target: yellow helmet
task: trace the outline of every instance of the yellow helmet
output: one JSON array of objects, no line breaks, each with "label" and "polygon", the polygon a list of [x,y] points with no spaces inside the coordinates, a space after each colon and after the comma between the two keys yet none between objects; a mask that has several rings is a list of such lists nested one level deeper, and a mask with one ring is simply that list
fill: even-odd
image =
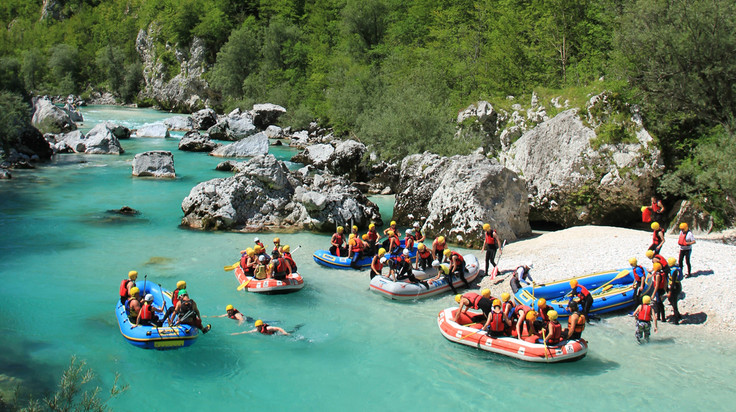
[{"label": "yellow helmet", "polygon": [[280,238],[277,237],[273,239],[273,243],[277,244],[280,243]]},{"label": "yellow helmet", "polygon": [[288,245],[284,245],[282,249],[283,251],[284,252],[288,252],[286,253],[290,252],[290,246]]},{"label": "yellow helmet", "polygon": [[386,253],[386,249],[384,248],[380,248],[378,251],[378,256],[381,257],[379,256],[384,256]]},{"label": "yellow helmet", "polygon": [[388,230],[387,233],[389,236],[393,236],[395,232],[392,230]]},{"label": "yellow helmet", "polygon": [[492,306],[501,306],[501,301],[498,299],[494,299],[492,303]]},{"label": "yellow helmet", "polygon": [[369,238],[367,233],[362,235],[362,239],[367,241],[368,239]]},{"label": "yellow helmet", "polygon": [[529,320],[533,320],[537,318],[537,313],[533,310],[526,313],[526,319]]},{"label": "yellow helmet", "polygon": [[368,230],[372,230],[375,229],[375,225],[374,223],[370,223],[368,227],[370,229]]},{"label": "yellow helmet", "polygon": [[186,288],[186,282],[182,280],[181,280],[177,282],[176,287],[178,289],[182,289]]},{"label": "yellow helmet", "polygon": [[640,209],[641,212],[645,212],[648,208],[647,206],[642,206]]},{"label": "yellow helmet", "polygon": [[257,321],[256,319],[254,326],[257,327],[263,325],[263,321],[259,319]]},{"label": "yellow helmet", "polygon": [[675,258],[671,257],[668,260],[667,258],[667,262],[670,267],[675,266],[677,262]]},{"label": "yellow helmet", "polygon": [[489,289],[486,288],[481,290],[481,295],[484,297],[489,298],[491,295],[490,289]]},{"label": "yellow helmet", "polygon": [[688,229],[688,224],[684,222],[683,222],[679,224],[679,229],[687,231]]},{"label": "yellow helmet", "polygon": [[256,245],[254,248],[254,253],[257,254],[261,253],[262,249],[263,250],[260,245]]},{"label": "yellow helmet", "polygon": [[352,228],[353,231],[358,231],[358,227],[357,225],[353,225]]},{"label": "yellow helmet", "polygon": [[138,275],[138,272],[134,270],[130,270],[128,274],[129,279],[134,280],[136,280]]},{"label": "yellow helmet", "polygon": [[422,243],[418,243],[417,245],[417,249],[421,251],[425,250],[426,246]]},{"label": "yellow helmet", "polygon": [[390,226],[396,226],[397,222],[396,224],[396,221],[391,221],[390,224]]},{"label": "yellow helmet", "polygon": [[570,281],[569,284],[571,288],[575,288],[578,284],[578,281],[575,279],[574,279]]},{"label": "yellow helmet", "polygon": [[646,295],[644,297],[643,295],[642,302],[644,304],[648,304],[652,301],[651,300],[650,296]]},{"label": "yellow helmet", "polygon": [[544,298],[540,298],[538,301],[538,306],[540,307],[544,305],[546,305],[546,299]]},{"label": "yellow helmet", "polygon": [[558,318],[558,314],[555,310],[551,310],[547,312],[547,314],[550,320],[555,320]]},{"label": "yellow helmet", "polygon": [[338,226],[337,229],[337,233],[342,233],[344,232],[344,228],[342,226]]},{"label": "yellow helmet", "polygon": [[461,303],[460,302],[462,298],[462,295],[458,294],[455,296],[455,300],[457,303]]},{"label": "yellow helmet", "polygon": [[353,239],[357,236],[353,233],[352,233],[349,235],[349,239]]},{"label": "yellow helmet", "polygon": [[226,311],[229,311],[234,309],[233,305],[227,305],[226,307]]},{"label": "yellow helmet", "polygon": [[440,236],[437,238],[437,242],[440,243],[445,243],[445,238],[444,236]]},{"label": "yellow helmet", "polygon": [[510,298],[510,294],[507,292],[503,292],[501,296],[502,301],[505,302],[509,301]]},{"label": "yellow helmet", "polygon": [[450,256],[452,253],[450,249],[445,249],[443,253],[445,257],[446,256]]},{"label": "yellow helmet", "polygon": [[659,263],[655,262],[653,265],[652,270],[654,272],[658,271],[662,269],[662,265]]},{"label": "yellow helmet", "polygon": [[132,289],[131,287],[129,294],[131,297],[136,295],[140,293],[140,291],[138,287],[133,287]]},{"label": "yellow helmet", "polygon": [[647,250],[645,254],[647,258],[653,258],[654,254],[654,251],[652,250]]},{"label": "yellow helmet", "polygon": [[654,222],[650,225],[651,229],[655,230],[659,230],[660,228],[660,226],[658,222]]},{"label": "yellow helmet", "polygon": [[348,242],[349,246],[354,246],[356,245],[356,241],[354,237],[354,236],[350,238]]},{"label": "yellow helmet", "polygon": [[486,223],[484,224],[483,225],[483,230],[485,231],[489,231],[491,228],[490,224]]},{"label": "yellow helmet", "polygon": [[255,254],[255,252],[253,248],[247,248],[246,251],[247,255],[251,257],[253,257]]},{"label": "yellow helmet", "polygon": [[636,266],[638,262],[636,258],[633,257],[629,259],[629,261],[630,265],[635,266]]}]

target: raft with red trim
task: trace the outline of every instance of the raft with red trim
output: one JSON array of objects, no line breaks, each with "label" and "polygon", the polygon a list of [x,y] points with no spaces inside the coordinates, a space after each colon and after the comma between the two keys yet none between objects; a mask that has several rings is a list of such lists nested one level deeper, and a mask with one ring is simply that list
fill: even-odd
[{"label": "raft with red trim", "polygon": [[465,314],[461,314],[457,323],[453,320],[458,307],[451,307],[440,312],[437,319],[438,326],[443,336],[453,342],[514,358],[530,362],[547,363],[567,362],[579,360],[586,356],[588,349],[587,342],[583,339],[563,341],[554,345],[548,344],[546,348],[544,344],[510,337],[500,337],[496,338],[488,336],[484,331],[479,331],[483,323],[477,323],[477,314],[469,311]]},{"label": "raft with red trim", "polygon": [[[407,280],[394,281],[384,276],[375,276],[370,283],[371,290],[386,298],[396,300],[411,300],[424,298],[451,291],[448,281],[443,277],[436,280],[427,280],[429,289],[420,283],[412,283]],[[471,254],[463,256],[466,266],[467,272],[464,276],[468,283],[472,282],[479,276],[479,264],[477,258]],[[455,288],[464,287],[464,282],[459,278],[453,276],[453,285]],[[414,275],[419,279],[427,278],[416,276],[417,270]]]},{"label": "raft with red trim", "polygon": [[247,281],[248,283],[245,288],[249,292],[269,294],[282,294],[295,292],[303,288],[304,284],[304,281],[300,274],[296,272],[286,276],[285,280],[277,280],[272,278],[259,280],[251,276],[246,276],[242,268],[239,265],[234,271],[238,284],[241,285]]}]

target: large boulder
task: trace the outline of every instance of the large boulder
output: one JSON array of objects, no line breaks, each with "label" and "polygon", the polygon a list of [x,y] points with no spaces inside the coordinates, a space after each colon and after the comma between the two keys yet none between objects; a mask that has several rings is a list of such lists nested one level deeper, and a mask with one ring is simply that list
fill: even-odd
[{"label": "large boulder", "polygon": [[257,129],[248,115],[243,115],[231,113],[231,114],[218,120],[216,124],[210,127],[207,132],[211,139],[235,141],[240,140],[253,135],[257,133]]},{"label": "large boulder", "polygon": [[146,124],[137,129],[136,136],[140,138],[144,137],[149,138],[169,138],[170,136],[169,129],[167,125],[163,123],[154,123],[150,124]]},{"label": "large boulder", "polygon": [[234,143],[218,147],[209,154],[217,157],[250,157],[258,155],[263,155],[268,153],[268,138],[265,133],[261,132],[238,141]]},{"label": "large boulder", "polygon": [[304,151],[292,157],[291,162],[302,163],[306,165],[311,165],[317,168],[324,168],[330,161],[334,153],[335,149],[331,144],[316,144],[305,147]]},{"label": "large boulder", "polygon": [[206,130],[213,126],[217,123],[217,113],[213,109],[207,108],[198,111],[192,114],[195,129],[200,130]]},{"label": "large boulder", "polygon": [[364,180],[368,172],[366,167],[363,166],[363,158],[367,150],[365,144],[352,140],[346,140],[344,141],[334,141],[330,143],[323,143],[307,146],[303,151],[292,157],[292,162],[302,163],[306,165],[311,165],[317,168],[327,170],[333,174],[338,175],[344,175],[355,181]]},{"label": "large boulder", "polygon": [[661,174],[663,167],[659,150],[654,146],[652,137],[643,129],[637,130],[635,143],[602,144],[594,149],[592,145],[597,137],[596,132],[581,121],[575,108],[560,113],[551,119],[526,132],[505,151],[500,154],[500,163],[524,177],[530,196],[530,220],[555,223],[564,226],[586,224],[619,225],[636,221],[642,199],[647,199],[653,194],[654,182]]},{"label": "large boulder", "polygon": [[183,217],[182,226],[209,230],[236,230],[245,231],[310,229],[325,231],[334,229],[336,224],[346,224],[350,222],[365,227],[372,221],[381,222],[378,208],[343,179],[335,177],[324,178],[317,184],[305,181],[299,174],[290,172],[284,163],[271,155],[255,157],[247,162],[230,164],[230,168],[238,173],[234,176],[222,179],[215,179],[198,184],[182,202]]},{"label": "large boulder", "polygon": [[276,123],[281,115],[286,114],[286,109],[278,105],[268,103],[264,104],[254,104],[251,112],[254,125],[262,130],[267,128],[268,126]]},{"label": "large boulder", "polygon": [[131,133],[130,129],[122,125],[116,123],[110,122],[105,122],[104,124],[106,128],[110,130],[113,135],[119,140],[124,140],[130,138]]},{"label": "large boulder", "polygon": [[194,129],[194,122],[193,117],[189,116],[173,116],[175,117],[168,118],[163,121],[164,125],[166,125],[169,130],[178,131],[190,131]]},{"label": "large boulder", "polygon": [[75,131],[60,135],[55,146],[58,152],[65,152],[69,151],[77,153],[92,154],[106,154],[117,155],[125,153],[119,141],[113,133],[112,129],[108,128],[107,123],[101,123],[97,125],[85,135],[79,131]]},{"label": "large boulder", "polygon": [[62,109],[53,104],[50,100],[43,98],[35,99],[34,108],[31,124],[43,133],[66,133],[77,129],[77,126],[68,114]]},{"label": "large boulder", "polygon": [[174,166],[174,158],[172,153],[168,151],[163,151],[159,150],[140,153],[136,154],[132,163],[132,175],[141,177],[148,176],[159,178],[176,178]]},{"label": "large boulder", "polygon": [[210,152],[222,145],[221,144],[214,142],[207,137],[202,135],[196,131],[192,131],[186,133],[179,142],[178,149],[183,151],[200,152]]},{"label": "large boulder", "polygon": [[489,222],[502,239],[512,241],[530,233],[528,214],[529,208],[524,180],[512,171],[478,153],[466,156],[442,157],[426,152],[406,157],[401,163],[400,181],[394,211],[394,219],[401,225],[409,226],[415,221],[410,216],[427,216],[422,228],[428,236],[444,235],[451,242],[474,247],[483,244],[482,225]]},{"label": "large boulder", "polygon": [[69,116],[73,122],[82,122],[84,121],[83,117],[77,108],[73,103],[69,102],[68,102],[64,105],[63,109]]},{"label": "large boulder", "polygon": [[480,136],[484,148],[488,151],[491,149],[497,149],[499,145],[496,136],[498,129],[499,118],[502,118],[489,102],[485,101],[479,101],[476,103],[472,104],[465,109],[459,112],[456,121],[458,125],[457,136],[461,138],[467,136]]}]

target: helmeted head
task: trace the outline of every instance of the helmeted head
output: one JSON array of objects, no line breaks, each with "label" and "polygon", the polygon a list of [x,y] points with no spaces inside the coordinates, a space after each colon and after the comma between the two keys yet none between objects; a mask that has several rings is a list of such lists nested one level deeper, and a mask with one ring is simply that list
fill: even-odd
[{"label": "helmeted head", "polygon": [[441,236],[437,237],[437,242],[441,244],[444,244],[445,242],[445,238],[444,236]]},{"label": "helmeted head", "polygon": [[410,254],[409,250],[408,249],[404,249],[402,253],[404,255],[402,256],[407,256],[407,258]]},{"label": "helmeted head", "polygon": [[645,253],[646,257],[652,259],[654,256],[654,251],[652,250],[647,250]]},{"label": "helmeted head", "polygon": [[578,303],[573,299],[571,299],[568,304],[567,307],[568,308],[570,312],[576,312],[578,309]]},{"label": "helmeted head", "polygon": [[646,295],[642,297],[642,303],[645,304],[650,304],[651,300],[650,296]]},{"label": "helmeted head", "polygon": [[578,281],[575,279],[574,279],[570,281],[569,284],[571,288],[576,288],[574,287],[578,286]]},{"label": "helmeted head", "polygon": [[273,240],[273,243],[278,245],[279,243],[280,245],[280,239],[279,237],[275,237]]},{"label": "helmeted head", "polygon": [[486,288],[481,290],[481,296],[485,297],[486,298],[490,298],[491,294],[490,289],[489,289]]},{"label": "helmeted head", "polygon": [[384,256],[386,253],[386,249],[384,248],[380,248],[378,251],[378,256]]},{"label": "helmeted head", "polygon": [[179,280],[176,285],[176,289],[185,289],[186,287],[186,282],[182,280]]},{"label": "helmeted head", "polygon": [[154,298],[153,295],[149,293],[148,295],[147,293],[144,299],[147,302],[153,302]]},{"label": "helmeted head", "polygon": [[440,265],[440,261],[438,260],[433,260],[432,265],[432,267],[439,267]]},{"label": "helmeted head", "polygon": [[554,310],[551,310],[547,312],[547,314],[550,320],[556,320],[558,317],[558,312]]},{"label": "helmeted head", "polygon": [[537,319],[537,313],[533,310],[526,312],[526,320],[532,321],[536,319]]},{"label": "helmeted head", "polygon": [[685,231],[689,230],[688,229],[688,224],[684,222],[683,222],[679,224],[679,229]]},{"label": "helmeted head", "polygon": [[352,231],[355,232],[357,232],[359,228],[358,227],[357,225],[353,225],[352,227]]},{"label": "helmeted head", "polygon": [[667,262],[670,267],[672,267],[676,265],[677,261],[674,257],[671,257],[667,259]]},{"label": "helmeted head", "polygon": [[405,234],[406,235],[410,235],[414,232],[413,231],[410,227],[409,229],[406,229]]},{"label": "helmeted head", "polygon": [[264,255],[260,255],[258,259],[260,263],[261,263],[265,262],[266,258]]},{"label": "helmeted head", "polygon": [[129,296],[134,297],[140,294],[140,289],[137,287],[132,287],[129,292]]},{"label": "helmeted head", "polygon": [[254,240],[255,243],[261,242],[260,241],[259,237],[255,237]]},{"label": "helmeted head", "polygon": [[255,321],[254,325],[255,327],[259,327],[263,325],[263,321],[259,319]]},{"label": "helmeted head", "polygon": [[419,229],[421,226],[419,222],[414,222],[413,225],[414,228]]},{"label": "helmeted head", "polygon": [[510,300],[510,294],[508,292],[504,292],[501,294],[501,298],[503,302],[506,302]]},{"label": "helmeted head", "polygon": [[284,251],[282,252],[289,253],[290,251],[290,246],[288,245],[284,245],[282,249]]},{"label": "helmeted head", "polygon": [[369,230],[373,230],[375,229],[375,225],[374,223],[370,223],[368,227]]},{"label": "helmeted head", "polygon": [[246,254],[251,257],[253,257],[255,254],[255,250],[252,248],[247,248],[246,250]]},{"label": "helmeted head", "polygon": [[417,249],[420,251],[424,251],[426,248],[426,246],[422,243],[418,243],[417,245]]},{"label": "helmeted head", "polygon": [[234,310],[234,309],[233,305],[227,305],[226,307],[226,311],[229,311],[227,312]]},{"label": "helmeted head", "polygon": [[344,232],[344,227],[340,226],[338,226],[337,229],[337,233],[340,234]]},{"label": "helmeted head", "polygon": [[545,298],[540,298],[538,301],[538,307],[545,307],[547,302]]},{"label": "helmeted head", "polygon": [[490,231],[491,229],[491,228],[490,224],[486,223],[484,224],[483,225],[483,230],[486,231]]},{"label": "helmeted head", "polygon": [[662,269],[662,265],[660,263],[656,262],[653,265],[652,270],[653,272],[660,271]]},{"label": "helmeted head", "polygon": [[254,253],[256,254],[260,254],[263,250],[263,249],[260,245],[256,245],[254,248]]},{"label": "helmeted head", "polygon": [[397,223],[395,222],[397,221],[391,221],[390,224],[391,227],[395,227]]},{"label": "helmeted head", "polygon": [[457,294],[455,297],[455,301],[458,303],[460,303],[462,299],[462,295],[461,294]]},{"label": "helmeted head", "polygon": [[351,233],[349,236],[349,239],[354,239],[356,237],[355,233]]},{"label": "helmeted head", "polygon": [[526,268],[531,269],[533,268],[533,263],[530,261],[529,261],[524,264],[524,265]]},{"label": "helmeted head", "polygon": [[180,299],[181,298],[185,296],[188,297],[188,293],[187,289],[181,289],[178,295]]},{"label": "helmeted head", "polygon": [[641,212],[645,212],[648,208],[647,206],[642,206],[640,209]]},{"label": "helmeted head", "polygon": [[381,256],[379,261],[380,261],[381,264],[385,264],[389,261],[388,260],[385,256]]},{"label": "helmeted head", "polygon": [[450,249],[445,249],[443,253],[444,255],[444,256],[448,257],[451,256],[452,253]]},{"label": "helmeted head", "polygon": [[132,271],[129,271],[128,276],[130,280],[136,280],[138,275],[138,272],[134,270],[130,270]]},{"label": "helmeted head", "polygon": [[660,226],[658,222],[652,222],[650,226],[652,230],[656,230],[655,231],[660,229]]},{"label": "helmeted head", "polygon": [[363,234],[362,236],[362,240],[367,241],[369,237],[368,238],[368,234]]},{"label": "helmeted head", "polygon": [[629,259],[629,263],[632,267],[637,265],[638,263],[637,259],[633,257]]},{"label": "helmeted head", "polygon": [[501,305],[501,301],[498,299],[494,299],[492,303],[492,306],[495,307],[500,307]]}]

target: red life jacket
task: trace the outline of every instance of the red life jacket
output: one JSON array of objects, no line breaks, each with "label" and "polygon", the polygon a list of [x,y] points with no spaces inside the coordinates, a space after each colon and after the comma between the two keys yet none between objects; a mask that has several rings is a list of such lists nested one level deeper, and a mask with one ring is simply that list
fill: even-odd
[{"label": "red life jacket", "polygon": [[233,309],[233,311],[232,315],[228,314],[228,317],[231,319],[236,319],[236,314],[237,314],[241,313],[236,309]]},{"label": "red life jacket", "polygon": [[405,248],[410,250],[413,249],[414,239],[411,235],[405,237]]},{"label": "red life jacket", "polygon": [[175,289],[172,294],[172,306],[174,306],[175,307],[178,301],[179,301],[178,296],[180,290],[179,289]]},{"label": "red life jacket", "polygon": [[485,243],[490,246],[494,246],[495,245],[494,230],[492,230],[488,232],[485,232]]},{"label": "red life jacket", "polygon": [[368,236],[368,241],[370,241],[372,242],[377,240],[378,239],[378,235],[376,231],[374,230],[370,230],[367,232]]},{"label": "red life jacket", "polygon": [[642,305],[640,310],[637,315],[637,319],[641,321],[648,322],[650,322],[652,318],[652,307],[649,305]]},{"label": "red life jacket", "polygon": [[378,268],[377,273],[380,273],[383,267],[383,265],[380,261],[380,257],[377,255],[376,254],[373,258],[372,265]]},{"label": "red life jacket", "polygon": [[[513,302],[510,300],[506,302],[503,302],[502,307],[502,311],[507,314],[508,317],[511,317],[515,310],[515,306]],[[508,312],[505,308],[509,308]]]},{"label": "red life jacket", "polygon": [[661,210],[658,205],[658,203],[657,201],[653,201],[651,204],[651,208],[654,213],[659,213]]},{"label": "red life jacket", "polygon": [[532,310],[531,307],[530,307],[526,305],[519,305],[514,309],[517,314],[517,315],[521,316],[521,313],[523,310],[524,314]]},{"label": "red life jacket", "polygon": [[638,283],[640,282],[641,278],[638,273],[636,269],[637,268],[641,269],[642,273],[646,273],[646,272],[642,266],[638,265],[633,268],[632,267],[632,272],[635,279],[635,282]]},{"label": "red life jacket", "polygon": [[140,313],[140,319],[143,320],[151,320],[153,317],[153,312],[149,303],[144,303],[141,308]]},{"label": "red life jacket", "polygon": [[271,252],[275,251],[279,252],[279,246],[277,245],[275,245],[273,251]]},{"label": "red life jacket", "polygon": [[424,251],[419,251],[419,256],[424,259],[429,258],[431,255],[431,251],[427,248],[425,247]]},{"label": "red life jacket", "polygon": [[661,233],[662,233],[662,238],[664,238],[664,230],[662,229],[658,229],[660,230],[655,230],[653,233],[653,239],[652,241],[654,245],[659,245],[662,241],[658,235]]},{"label": "red life jacket", "polygon": [[287,260],[290,265],[292,269],[292,271],[296,271],[296,267],[297,267],[294,261],[289,252],[285,252],[284,254],[283,252],[283,257]]},{"label": "red life jacket", "polygon": [[244,270],[246,270],[248,260],[248,256],[247,254],[243,254],[241,257],[240,262],[240,267]]},{"label": "red life jacket", "polygon": [[590,295],[590,292],[585,287],[581,285],[577,285],[575,289],[579,288],[579,292],[575,293],[582,301],[585,297]]},{"label": "red life jacket", "polygon": [[445,249],[446,243],[441,244],[441,246],[437,240],[433,241],[433,246],[436,250],[437,252],[441,252]]},{"label": "red life jacket", "polygon": [[389,249],[392,250],[400,245],[400,241],[399,237],[395,234],[393,236],[389,236]]},{"label": "red life jacket", "polygon": [[262,251],[263,249],[265,252],[265,247],[263,243],[259,241],[260,242],[256,242],[256,245],[260,246]]},{"label": "red life jacket", "polygon": [[[665,288],[666,281],[664,273],[662,271],[658,271],[659,276],[659,280],[656,282],[655,289],[660,290],[664,290]],[[655,272],[655,277],[656,279],[657,275]]]},{"label": "red life jacket", "polygon": [[266,335],[271,335],[275,332],[272,331],[269,331],[268,328],[269,325],[265,323],[263,323],[258,329],[259,332]]},{"label": "red life jacket", "polygon": [[551,307],[547,306],[543,309],[540,308],[538,312],[540,317],[545,323],[550,321],[549,316],[548,318],[547,312],[551,310]]},{"label": "red life jacket", "polygon": [[686,238],[687,234],[686,232],[682,231],[681,230],[678,241],[678,245],[683,246],[687,246]]},{"label": "red life jacket", "polygon": [[276,258],[274,262],[274,266],[276,270],[277,273],[281,273],[289,271],[288,270],[286,266],[286,260],[283,258]]},{"label": "red life jacket", "polygon": [[354,238],[355,242],[355,244],[356,245],[352,246],[352,251],[355,253],[364,251],[363,250],[363,243],[361,239],[357,237]]},{"label": "red life jacket", "polygon": [[561,337],[562,327],[560,323],[556,321],[552,321],[554,322],[551,322],[552,328],[552,332],[548,340],[549,343],[554,344],[558,343],[561,341]]},{"label": "red life jacket", "polygon": [[472,306],[473,309],[478,309],[478,304],[483,296],[473,292],[469,292],[464,294],[463,293],[463,298],[465,298],[469,300],[470,301],[470,305],[468,306]]},{"label": "red life jacket", "polygon": [[344,239],[342,234],[336,233],[332,235],[332,243],[336,243],[339,246],[343,244]]},{"label": "red life jacket", "polygon": [[506,326],[504,322],[503,321],[503,316],[504,316],[503,312],[494,312],[491,314],[492,318],[490,324],[490,330],[496,332],[503,332]]},{"label": "red life jacket", "polygon": [[129,293],[127,286],[129,282],[134,282],[130,279],[123,279],[120,286],[120,296],[123,297],[128,297]]},{"label": "red life jacket", "polygon": [[451,258],[457,258],[458,260],[457,264],[456,269],[464,270],[465,266],[465,263],[463,257],[457,252],[453,252],[455,251],[451,252]]}]

